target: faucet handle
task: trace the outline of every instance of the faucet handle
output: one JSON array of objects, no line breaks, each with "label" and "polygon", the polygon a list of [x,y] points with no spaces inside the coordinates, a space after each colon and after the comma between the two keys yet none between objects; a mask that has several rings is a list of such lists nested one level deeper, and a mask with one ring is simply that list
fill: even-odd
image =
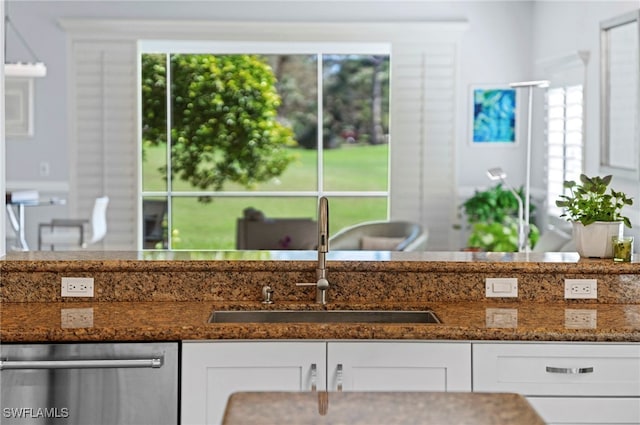
[{"label": "faucet handle", "polygon": [[317,286],[317,282],[298,282],[294,285],[299,286]]},{"label": "faucet handle", "polygon": [[325,290],[329,288],[329,281],[325,278],[321,278],[317,281],[316,285],[319,290]]},{"label": "faucet handle", "polygon": [[271,304],[274,302],[271,298],[274,291],[273,290],[270,286],[263,286],[262,291],[263,300],[262,303],[265,304]]}]

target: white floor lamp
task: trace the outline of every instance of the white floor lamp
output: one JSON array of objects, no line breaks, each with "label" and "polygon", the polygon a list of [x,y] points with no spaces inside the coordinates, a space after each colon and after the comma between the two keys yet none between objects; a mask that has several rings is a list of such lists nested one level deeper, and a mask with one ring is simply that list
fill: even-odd
[{"label": "white floor lamp", "polygon": [[527,135],[526,158],[525,192],[524,198],[524,207],[525,239],[526,243],[525,252],[530,250],[529,238],[530,220],[530,191],[531,157],[532,120],[533,92],[533,88],[547,88],[550,83],[548,80],[539,80],[537,81],[530,81],[510,83],[509,86],[516,89],[521,88],[528,88],[528,104]]}]

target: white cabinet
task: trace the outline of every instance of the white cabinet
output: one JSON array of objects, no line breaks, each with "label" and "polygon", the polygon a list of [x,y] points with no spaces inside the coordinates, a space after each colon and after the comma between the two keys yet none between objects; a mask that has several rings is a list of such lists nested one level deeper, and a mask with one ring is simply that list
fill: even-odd
[{"label": "white cabinet", "polygon": [[[231,341],[183,342],[182,357],[182,397],[181,410],[182,424],[216,424],[221,422],[228,397],[231,393],[239,391],[311,391],[314,387],[319,391],[329,390],[334,391],[471,391],[471,343],[412,342],[396,341],[379,342]],[[326,386],[328,374],[331,386]]]},{"label": "white cabinet", "polygon": [[221,423],[229,394],[239,391],[311,391],[314,387],[320,390],[326,390],[326,344],[322,342],[272,342],[227,341],[223,342],[183,342],[182,347],[181,410],[181,424],[216,424]]},{"label": "white cabinet", "polygon": [[515,392],[525,395],[548,424],[601,424],[605,423],[628,424],[640,424],[640,344],[529,343],[473,343],[473,390],[480,392]]},{"label": "white cabinet", "polygon": [[361,342],[329,342],[327,349],[327,357],[328,389],[332,391],[471,391],[471,347],[469,343],[433,343],[396,341],[392,342]]}]

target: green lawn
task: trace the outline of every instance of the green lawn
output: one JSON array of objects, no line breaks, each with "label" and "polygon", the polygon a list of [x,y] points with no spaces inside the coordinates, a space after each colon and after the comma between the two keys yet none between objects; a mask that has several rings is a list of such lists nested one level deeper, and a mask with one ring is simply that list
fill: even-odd
[{"label": "green lawn", "polygon": [[[234,249],[236,219],[242,216],[242,211],[249,206],[259,209],[268,217],[306,217],[315,219],[317,200],[313,197],[306,198],[288,197],[269,198],[252,196],[252,192],[232,183],[224,189],[230,191],[247,191],[247,197],[219,197],[208,203],[199,202],[196,198],[175,197],[172,205],[174,236],[173,249]],[[325,191],[351,191],[386,190],[388,170],[388,145],[372,146],[350,146],[324,151],[324,161]],[[387,218],[387,199],[375,198],[354,198],[332,197],[330,201],[330,230],[332,234],[342,228],[359,222]],[[260,185],[255,191],[317,191],[316,169],[317,165],[317,155],[315,150],[291,149],[297,158],[287,169],[280,178]],[[166,152],[163,146],[146,149],[143,170],[143,186],[146,191],[164,191],[166,186],[158,169],[166,163]],[[193,187],[182,181],[174,181],[173,191],[194,191]]]}]

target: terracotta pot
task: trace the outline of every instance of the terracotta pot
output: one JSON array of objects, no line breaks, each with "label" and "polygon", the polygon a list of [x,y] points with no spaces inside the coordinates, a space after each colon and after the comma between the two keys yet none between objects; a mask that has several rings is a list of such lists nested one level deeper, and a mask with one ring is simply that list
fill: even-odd
[{"label": "terracotta pot", "polygon": [[622,236],[623,232],[623,222],[595,222],[586,226],[579,222],[573,222],[573,239],[577,250],[581,257],[592,258],[613,258],[612,239],[613,236]]}]

